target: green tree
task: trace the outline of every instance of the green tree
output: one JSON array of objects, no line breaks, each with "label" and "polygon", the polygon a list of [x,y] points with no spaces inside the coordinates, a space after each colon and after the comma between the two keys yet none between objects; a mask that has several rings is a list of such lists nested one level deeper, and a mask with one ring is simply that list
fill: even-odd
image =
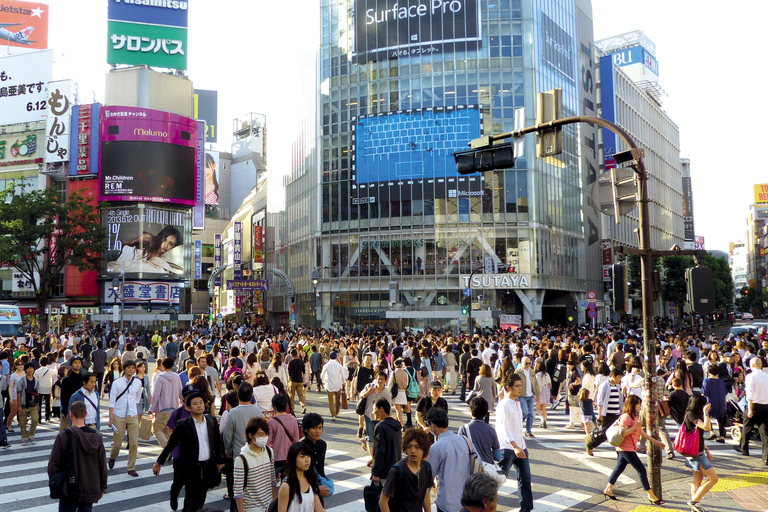
[{"label": "green tree", "polygon": [[[629,286],[629,294],[633,302],[633,306],[636,311],[640,311],[642,308],[642,282],[641,259],[639,255],[633,254],[627,254],[626,263],[628,268]],[[659,258],[654,258],[653,263],[653,271],[661,271],[661,262]]]},{"label": "green tree", "polygon": [[730,311],[734,299],[733,286],[733,282],[728,262],[726,258],[716,258],[711,253],[707,252],[701,264],[713,270],[713,281],[715,297],[715,305],[717,309],[727,312]]},{"label": "green tree", "polygon": [[662,294],[663,300],[673,302],[681,309],[687,298],[687,289],[685,277],[685,270],[693,266],[693,262],[692,258],[685,256],[667,256],[662,259],[662,265],[664,269],[664,277],[662,281]]},{"label": "green tree", "polygon": [[59,275],[67,264],[71,265],[83,272],[97,270],[101,263],[101,257],[107,246],[107,230],[101,226],[99,213],[92,199],[83,191],[73,192],[65,203],[57,190],[51,187],[40,190],[28,190],[25,185],[13,182],[4,191],[5,201],[0,202],[0,262],[18,271],[32,284],[41,316],[41,332],[48,332],[47,316],[42,314],[59,281]]}]

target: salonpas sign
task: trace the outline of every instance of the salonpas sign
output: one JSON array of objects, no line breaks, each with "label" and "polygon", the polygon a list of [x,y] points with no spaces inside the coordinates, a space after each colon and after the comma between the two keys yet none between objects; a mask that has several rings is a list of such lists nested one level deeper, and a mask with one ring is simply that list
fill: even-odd
[{"label": "salonpas sign", "polygon": [[530,276],[523,274],[483,274],[485,275],[463,276],[459,277],[463,288],[482,289],[513,289],[530,288]]}]

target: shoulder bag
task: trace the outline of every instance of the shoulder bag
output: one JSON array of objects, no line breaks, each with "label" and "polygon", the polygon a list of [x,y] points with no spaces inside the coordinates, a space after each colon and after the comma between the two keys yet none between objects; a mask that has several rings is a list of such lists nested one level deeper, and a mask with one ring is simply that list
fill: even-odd
[{"label": "shoulder bag", "polygon": [[700,450],[699,443],[699,434],[696,426],[692,432],[689,432],[685,426],[685,421],[680,427],[673,446],[675,451],[686,457],[693,457],[697,456]]},{"label": "shoulder bag", "polygon": [[464,426],[468,436],[464,438],[467,443],[469,448],[472,467],[472,474],[482,471],[493,478],[499,485],[503,485],[508,480],[496,462],[490,463],[485,462],[480,459],[476,452],[469,427]]},{"label": "shoulder bag", "polygon": [[49,485],[50,497],[53,499],[61,499],[68,498],[73,499],[77,497],[77,490],[75,470],[74,451],[73,445],[74,443],[74,438],[69,428],[65,429],[67,441],[67,448],[64,460],[65,464],[60,467],[60,471],[49,477]]},{"label": "shoulder bag", "polygon": [[617,447],[621,445],[626,437],[623,430],[619,424],[619,418],[606,430],[606,436],[611,446]]}]

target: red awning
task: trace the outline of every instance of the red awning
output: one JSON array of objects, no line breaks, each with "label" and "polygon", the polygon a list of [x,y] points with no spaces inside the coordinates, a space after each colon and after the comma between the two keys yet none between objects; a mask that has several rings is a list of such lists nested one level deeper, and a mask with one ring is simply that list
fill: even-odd
[{"label": "red awning", "polygon": [[22,315],[35,314],[39,314],[39,309],[37,308],[19,308]]}]

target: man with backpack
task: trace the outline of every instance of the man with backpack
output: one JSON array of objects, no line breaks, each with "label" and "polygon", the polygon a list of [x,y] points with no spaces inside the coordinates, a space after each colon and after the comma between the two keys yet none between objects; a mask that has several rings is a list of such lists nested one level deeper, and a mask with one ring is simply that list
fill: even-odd
[{"label": "man with backpack", "polygon": [[406,358],[404,362],[405,366],[405,370],[408,375],[408,383],[405,392],[407,403],[405,408],[406,414],[406,421],[405,428],[413,428],[412,415],[412,404],[418,400],[419,394],[418,372],[412,367],[410,358]]}]

